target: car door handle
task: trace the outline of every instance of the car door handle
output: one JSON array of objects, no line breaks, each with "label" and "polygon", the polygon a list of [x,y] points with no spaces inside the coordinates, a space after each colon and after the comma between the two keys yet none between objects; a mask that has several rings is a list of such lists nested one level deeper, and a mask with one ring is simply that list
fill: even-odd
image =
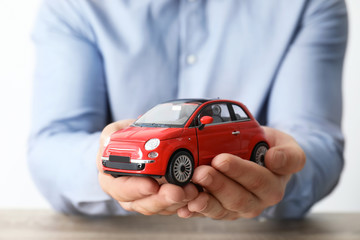
[{"label": "car door handle", "polygon": [[233,135],[237,135],[240,134],[240,131],[233,131],[232,133]]}]

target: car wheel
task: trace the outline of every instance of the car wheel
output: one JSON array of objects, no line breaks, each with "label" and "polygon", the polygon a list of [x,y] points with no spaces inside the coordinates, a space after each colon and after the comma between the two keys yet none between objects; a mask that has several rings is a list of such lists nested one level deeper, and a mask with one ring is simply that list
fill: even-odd
[{"label": "car wheel", "polygon": [[265,155],[267,151],[269,148],[268,144],[261,142],[256,145],[252,153],[251,157],[251,161],[252,161],[258,164],[258,165],[265,166]]},{"label": "car wheel", "polygon": [[191,179],[194,171],[194,166],[193,157],[188,152],[184,151],[180,151],[172,156],[165,177],[168,182],[179,186],[183,186],[190,182]]}]

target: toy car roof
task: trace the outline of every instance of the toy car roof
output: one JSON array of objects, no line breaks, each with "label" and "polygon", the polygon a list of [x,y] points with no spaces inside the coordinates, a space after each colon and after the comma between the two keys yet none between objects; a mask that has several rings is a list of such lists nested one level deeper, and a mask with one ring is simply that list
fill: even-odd
[{"label": "toy car roof", "polygon": [[177,99],[164,102],[167,103],[203,103],[214,100],[216,99],[205,99],[201,98],[197,99],[193,98],[195,99]]}]

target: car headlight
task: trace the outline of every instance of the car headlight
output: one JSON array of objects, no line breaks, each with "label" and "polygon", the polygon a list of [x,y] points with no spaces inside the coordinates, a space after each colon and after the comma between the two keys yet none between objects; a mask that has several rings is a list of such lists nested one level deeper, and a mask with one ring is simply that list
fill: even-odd
[{"label": "car headlight", "polygon": [[156,149],[159,146],[160,142],[160,140],[156,138],[155,138],[148,140],[145,144],[145,148],[148,152],[149,151]]},{"label": "car headlight", "polygon": [[104,145],[104,147],[107,147],[110,142],[110,136],[105,140]]}]

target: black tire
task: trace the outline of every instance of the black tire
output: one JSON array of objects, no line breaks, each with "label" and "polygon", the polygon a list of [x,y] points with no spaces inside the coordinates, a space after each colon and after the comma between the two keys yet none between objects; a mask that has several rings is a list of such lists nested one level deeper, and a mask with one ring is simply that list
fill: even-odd
[{"label": "black tire", "polygon": [[259,142],[254,148],[252,153],[251,158],[250,160],[256,163],[261,166],[265,166],[265,155],[267,151],[269,148],[268,144],[267,144],[263,142]]},{"label": "black tire", "polygon": [[174,154],[170,160],[165,177],[168,182],[179,186],[183,186],[190,182],[191,179],[194,171],[194,163],[193,158],[190,153],[189,153],[185,151],[180,151],[175,154]]}]

